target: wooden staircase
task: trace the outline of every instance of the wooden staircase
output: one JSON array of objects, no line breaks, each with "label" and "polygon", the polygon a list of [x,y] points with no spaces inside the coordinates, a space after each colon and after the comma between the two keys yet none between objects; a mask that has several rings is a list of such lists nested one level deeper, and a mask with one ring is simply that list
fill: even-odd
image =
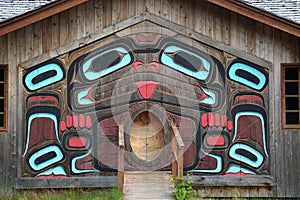
[{"label": "wooden staircase", "polygon": [[170,177],[171,173],[169,172],[155,171],[157,172],[125,172],[124,175],[124,187],[123,185],[124,200],[131,200],[154,199],[160,199],[164,200],[175,199],[174,195],[172,193],[173,190],[172,185],[170,182]]}]

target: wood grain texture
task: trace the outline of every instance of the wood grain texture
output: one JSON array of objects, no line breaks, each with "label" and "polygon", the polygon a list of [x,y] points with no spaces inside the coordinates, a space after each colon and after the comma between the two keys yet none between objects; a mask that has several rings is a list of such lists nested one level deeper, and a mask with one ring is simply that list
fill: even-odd
[{"label": "wood grain texture", "polygon": [[[23,113],[22,104],[16,109],[22,98],[18,95],[22,81],[18,66],[21,66],[20,70],[33,66],[47,60],[78,48],[83,45],[92,43],[100,39],[143,21],[148,20],[167,28],[174,29],[179,33],[188,37],[258,64],[269,69],[273,79],[270,83],[271,90],[270,95],[271,102],[269,111],[270,117],[270,163],[273,180],[268,177],[262,179],[249,181],[242,181],[238,178],[224,179],[217,177],[213,179],[206,177],[197,179],[195,184],[201,186],[197,192],[204,196],[275,196],[300,196],[299,151],[299,130],[286,130],[281,128],[281,96],[280,67],[281,63],[300,63],[300,42],[299,38],[233,12],[223,9],[205,1],[159,0],[148,0],[144,1],[130,0],[125,1],[113,0],[106,1],[102,0],[89,0],[88,2],[64,11],[52,17],[47,18],[7,34],[0,36],[0,64],[9,64],[9,82],[12,86],[9,90],[10,97],[9,102],[9,133],[1,133],[1,143],[13,145],[12,149],[8,147],[0,156],[0,165],[5,177],[9,175],[8,167],[5,163],[15,164],[13,153],[17,152],[17,140],[22,137],[17,129],[17,123],[21,118],[16,114],[19,112]],[[49,183],[45,180],[17,179],[17,188],[34,187],[57,187],[54,182]],[[62,181],[61,185],[65,187],[81,186],[91,187],[105,184],[96,178],[75,180],[76,185],[66,180]],[[117,182],[115,177],[114,183],[104,179],[108,184],[116,186]],[[237,185],[242,186],[240,190],[233,188]],[[1,179],[0,184],[3,185],[5,181]],[[6,162],[10,156],[10,161]],[[87,180],[92,180],[89,184]]]}]

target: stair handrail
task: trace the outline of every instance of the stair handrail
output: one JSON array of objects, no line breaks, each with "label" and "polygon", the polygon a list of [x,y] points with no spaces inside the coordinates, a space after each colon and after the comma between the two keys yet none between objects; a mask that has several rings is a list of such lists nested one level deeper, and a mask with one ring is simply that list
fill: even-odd
[{"label": "stair handrail", "polygon": [[124,126],[123,124],[118,126],[119,146],[118,155],[118,190],[121,192],[123,192],[124,180],[124,161],[125,147],[124,130]]},{"label": "stair handrail", "polygon": [[183,176],[183,161],[184,147],[184,143],[182,138],[176,125],[177,124],[172,123],[171,126],[172,130],[171,132],[173,133],[171,138],[172,146],[172,150],[174,158],[173,157],[172,166],[172,175],[174,180],[178,178],[182,178]]}]

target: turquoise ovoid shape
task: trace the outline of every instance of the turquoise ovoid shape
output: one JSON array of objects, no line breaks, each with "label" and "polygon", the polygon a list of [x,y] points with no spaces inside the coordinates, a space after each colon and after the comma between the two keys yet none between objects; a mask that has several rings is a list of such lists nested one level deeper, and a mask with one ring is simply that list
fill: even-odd
[{"label": "turquoise ovoid shape", "polygon": [[[180,71],[187,75],[195,78],[201,80],[206,80],[210,72],[211,68],[211,66],[209,62],[204,58],[196,54],[185,49],[181,48],[177,46],[168,46],[163,52],[161,56],[161,62],[166,65],[178,71]],[[202,61],[203,66],[205,70],[201,70],[196,72],[190,70],[176,63],[170,55],[167,54],[174,53],[181,51],[191,55],[197,58]]]},{"label": "turquoise ovoid shape", "polygon": [[44,175],[47,175],[45,176],[53,174],[58,175],[63,175],[67,176],[67,175],[64,169],[62,168],[64,167],[58,166],[53,168],[52,168],[41,173],[36,176],[37,177]]},{"label": "turquoise ovoid shape", "polygon": [[[263,89],[265,86],[267,82],[267,77],[262,72],[257,69],[246,64],[237,62],[237,63],[232,64],[229,68],[229,73],[228,71],[229,78],[233,80],[234,81],[238,82],[251,88],[259,91]],[[250,79],[252,78],[249,78],[248,80],[246,76],[241,76],[237,74],[237,71],[244,72],[244,73],[254,77],[257,78],[258,82],[257,83]]]},{"label": "turquoise ovoid shape", "polygon": [[[39,150],[33,154],[29,157],[29,164],[34,171],[38,171],[43,169],[60,161],[63,160],[64,156],[63,153],[59,147],[55,145],[51,145],[49,146],[48,146]],[[48,153],[54,153],[55,155],[55,156],[40,163],[37,163],[37,159],[38,159],[46,154],[50,154]]]},{"label": "turquoise ovoid shape", "polygon": [[76,161],[80,159],[85,157],[91,153],[91,151],[87,152],[89,153],[80,156],[74,157],[71,162],[71,169],[73,173],[77,174],[88,173],[99,172],[99,170],[80,170],[76,168]]},{"label": "turquoise ovoid shape", "polygon": [[[24,82],[26,86],[30,91],[34,91],[39,89],[50,85],[60,81],[64,79],[65,75],[63,68],[57,63],[49,63],[37,68],[25,75],[25,79]],[[49,77],[45,76],[48,78],[43,79],[43,77],[39,77],[45,75],[51,71],[56,71],[54,72],[56,73]],[[34,79],[41,79],[40,81],[35,83]]]},{"label": "turquoise ovoid shape", "polygon": [[[95,55],[83,62],[82,68],[83,70],[84,75],[88,80],[92,81],[111,73],[127,65],[131,62],[131,57],[129,52],[123,47],[117,47],[105,51],[101,53]],[[114,51],[116,51],[124,55],[121,58],[120,62],[101,71],[97,72],[93,71],[89,71],[90,66],[93,61],[103,55]]]},{"label": "turquoise ovoid shape", "polygon": [[[262,154],[258,151],[252,147],[248,145],[241,143],[236,143],[230,148],[229,152],[229,156],[234,159],[240,161],[249,165],[255,168],[256,168],[260,167],[264,160],[264,158]],[[251,154],[256,157],[256,160],[253,160],[237,152],[237,150],[242,150]]]}]

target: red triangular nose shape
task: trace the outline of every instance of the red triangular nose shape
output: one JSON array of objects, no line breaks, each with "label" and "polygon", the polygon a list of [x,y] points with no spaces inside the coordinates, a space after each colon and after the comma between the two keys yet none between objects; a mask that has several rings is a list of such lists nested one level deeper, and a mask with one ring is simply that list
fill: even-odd
[{"label": "red triangular nose shape", "polygon": [[135,82],[135,84],[137,87],[141,95],[144,99],[146,99],[150,98],[153,94],[156,88],[159,84],[158,82],[150,81],[141,81],[139,82]]}]

